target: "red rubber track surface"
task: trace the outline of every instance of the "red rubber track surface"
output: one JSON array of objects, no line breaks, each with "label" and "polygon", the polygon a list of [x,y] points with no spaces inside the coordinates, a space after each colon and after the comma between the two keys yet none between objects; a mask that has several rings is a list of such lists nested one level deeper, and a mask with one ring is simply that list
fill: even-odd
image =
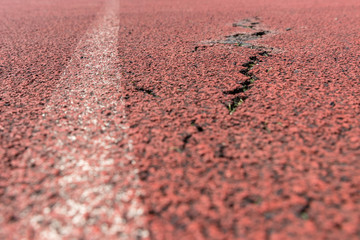
[{"label": "red rubber track surface", "polygon": [[49,183],[55,183],[59,172],[53,168],[54,162],[45,152],[40,162],[32,164],[23,157],[27,149],[36,145],[42,146],[46,140],[46,136],[52,129],[51,122],[45,131],[38,133],[36,129],[46,106],[54,92],[61,76],[78,42],[95,19],[98,11],[103,5],[102,1],[83,1],[57,0],[53,1],[41,0],[19,1],[6,0],[1,2],[0,15],[0,80],[1,84],[0,93],[0,160],[0,239],[34,239],[34,232],[28,219],[42,211],[40,201],[50,205],[57,201],[56,194],[48,189]]},{"label": "red rubber track surface", "polygon": [[[126,102],[128,119],[131,124],[130,135],[133,141],[145,193],[143,201],[148,210],[148,221],[151,237],[157,239],[359,239],[359,203],[360,131],[359,80],[360,42],[359,38],[360,6],[359,1],[230,1],[211,0],[207,1],[134,1],[122,0],[119,55],[122,62],[123,85],[127,88]],[[251,31],[231,24],[256,16],[261,29],[272,31],[257,41],[257,45],[275,49],[267,56],[258,55],[259,50],[224,44],[204,45],[203,41],[220,40],[229,34]],[[258,78],[246,93],[247,99],[230,115],[227,107],[229,99],[236,96],[222,93],[239,87],[247,78],[240,72],[252,56],[260,60],[250,71]]]},{"label": "red rubber track surface", "polygon": [[[149,230],[149,239],[360,239],[360,209],[360,68],[360,3],[356,0],[253,1],[187,0],[120,0],[120,25],[118,50],[122,85],[128,126],[127,135],[133,141],[134,168],[138,169],[142,194],[138,197],[144,209],[145,222],[143,228]],[[22,220],[40,211],[35,204],[41,201],[52,203],[58,201],[50,193],[42,191],[44,183],[55,181],[58,174],[44,152],[42,167],[24,162],[23,153],[31,146],[45,142],[34,130],[78,42],[95,18],[104,1],[16,1],[4,0],[0,12],[0,177],[0,238],[9,239],[36,236],[33,229]],[[244,32],[249,34],[265,32],[260,38],[242,43],[225,44],[227,36]],[[253,23],[255,28],[244,28],[235,23]]]}]

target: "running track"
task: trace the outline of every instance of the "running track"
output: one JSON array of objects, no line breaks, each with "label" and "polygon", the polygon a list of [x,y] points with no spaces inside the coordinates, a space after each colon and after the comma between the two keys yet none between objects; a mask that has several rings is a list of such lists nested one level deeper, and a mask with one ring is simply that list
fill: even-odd
[{"label": "running track", "polygon": [[119,0],[53,0],[2,0],[0,13],[0,239],[351,239],[360,239],[360,39],[360,3],[356,0],[253,1],[187,0]]}]

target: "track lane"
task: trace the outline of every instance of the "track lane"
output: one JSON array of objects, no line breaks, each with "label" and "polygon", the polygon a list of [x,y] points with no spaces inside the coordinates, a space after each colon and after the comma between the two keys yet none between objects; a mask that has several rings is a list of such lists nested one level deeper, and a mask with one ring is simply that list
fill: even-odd
[{"label": "track lane", "polygon": [[[34,178],[27,182],[30,187],[41,182],[36,194],[29,197],[33,207],[30,212],[22,211],[18,220],[14,225],[19,237],[42,239],[54,239],[75,238],[98,239],[110,238],[131,239],[147,236],[147,231],[141,227],[143,210],[137,199],[141,193],[137,181],[137,169],[133,169],[132,144],[126,133],[127,126],[117,61],[117,49],[119,22],[118,15],[119,1],[113,0],[107,2],[95,21],[79,42],[51,97],[48,101],[40,119],[34,129],[33,141],[24,153],[21,161],[29,168],[27,175],[36,166]],[[11,192],[19,186],[7,186],[6,191]],[[52,176],[42,178],[50,169]],[[5,207],[1,213],[5,213],[10,210]]]}]

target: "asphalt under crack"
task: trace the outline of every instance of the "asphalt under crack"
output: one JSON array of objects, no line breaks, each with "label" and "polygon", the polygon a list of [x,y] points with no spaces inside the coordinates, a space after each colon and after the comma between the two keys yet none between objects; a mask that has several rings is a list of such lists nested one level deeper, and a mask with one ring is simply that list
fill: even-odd
[{"label": "asphalt under crack", "polygon": [[[226,44],[258,50],[267,51],[265,52],[270,52],[274,50],[274,48],[262,45],[254,44],[256,43],[250,42],[261,38],[273,32],[267,29],[264,29],[261,25],[261,23],[257,17],[252,18],[248,18],[232,24],[233,27],[249,28],[252,32],[240,32],[228,35],[223,39],[217,40],[203,41],[201,47],[204,48],[204,46],[218,44]],[[194,51],[200,49],[200,46],[196,46]]]},{"label": "asphalt under crack", "polygon": [[235,27],[251,28],[252,29],[256,27],[260,22],[259,23],[259,18],[257,17],[253,17],[255,18],[250,18],[244,19],[238,22],[233,23],[232,26]]}]

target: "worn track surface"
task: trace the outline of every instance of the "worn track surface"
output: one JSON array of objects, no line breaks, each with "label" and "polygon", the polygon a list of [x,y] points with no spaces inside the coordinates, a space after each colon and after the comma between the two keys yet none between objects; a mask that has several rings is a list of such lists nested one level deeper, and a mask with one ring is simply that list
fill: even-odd
[{"label": "worn track surface", "polygon": [[360,27],[360,4],[358,0],[248,1],[222,0],[166,0],[22,1],[3,0],[0,12],[0,200],[0,239],[297,239],[360,239]]}]

